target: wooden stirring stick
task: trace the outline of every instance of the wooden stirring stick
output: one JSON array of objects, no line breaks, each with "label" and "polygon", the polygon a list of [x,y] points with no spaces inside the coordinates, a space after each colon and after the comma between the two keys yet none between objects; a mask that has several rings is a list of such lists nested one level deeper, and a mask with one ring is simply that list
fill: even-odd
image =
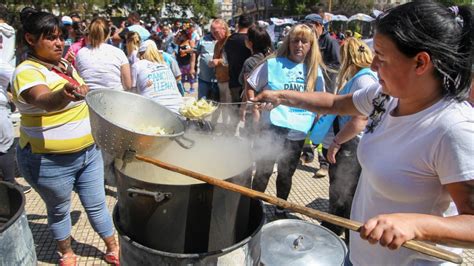
[{"label": "wooden stirring stick", "polygon": [[[362,225],[362,223],[334,215],[303,206],[298,205],[276,197],[238,185],[222,180],[218,179],[167,163],[148,157],[140,155],[135,155],[135,159],[142,161],[153,164],[153,165],[197,179],[212,185],[214,185],[224,189],[236,192],[254,199],[259,199],[277,206],[291,210],[305,215],[309,217],[317,219],[331,223],[353,231],[359,232]],[[409,240],[403,244],[403,247],[434,257],[457,264],[461,264],[463,260],[462,257],[457,254],[423,242],[414,240]]]}]

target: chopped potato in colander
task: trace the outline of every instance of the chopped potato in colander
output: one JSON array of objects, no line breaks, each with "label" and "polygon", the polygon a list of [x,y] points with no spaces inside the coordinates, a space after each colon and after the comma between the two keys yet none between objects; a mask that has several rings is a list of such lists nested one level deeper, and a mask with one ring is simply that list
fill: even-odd
[{"label": "chopped potato in colander", "polygon": [[208,115],[212,113],[217,109],[217,105],[216,105],[211,102],[204,99],[200,99],[200,100],[185,103],[181,109],[180,108],[180,113],[185,117],[191,119],[201,119]]},{"label": "chopped potato in colander", "polygon": [[137,132],[144,134],[153,135],[169,135],[169,131],[168,133],[164,128],[155,126],[142,126],[137,129]]}]

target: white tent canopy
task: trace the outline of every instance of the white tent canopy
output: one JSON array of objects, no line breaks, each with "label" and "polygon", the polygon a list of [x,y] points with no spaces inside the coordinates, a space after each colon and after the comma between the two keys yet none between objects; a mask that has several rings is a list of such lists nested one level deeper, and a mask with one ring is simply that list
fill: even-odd
[{"label": "white tent canopy", "polygon": [[333,15],[330,21],[349,21],[349,20],[346,16],[342,15]]},{"label": "white tent canopy", "polygon": [[352,16],[347,20],[349,21],[358,20],[368,22],[372,22],[370,21],[376,20],[374,18],[368,15],[361,13],[357,13],[359,14],[356,14]]},{"label": "white tent canopy", "polygon": [[296,21],[292,18],[282,18],[284,19],[276,18],[270,18],[270,21],[274,24],[278,26],[286,24],[294,24],[298,21]]}]

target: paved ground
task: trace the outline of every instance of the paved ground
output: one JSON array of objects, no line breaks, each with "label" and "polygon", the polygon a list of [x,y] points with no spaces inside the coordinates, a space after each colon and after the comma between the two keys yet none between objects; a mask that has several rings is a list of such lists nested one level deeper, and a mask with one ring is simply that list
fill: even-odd
[{"label": "paved ground", "polygon": [[[105,246],[98,235],[94,232],[89,223],[84,210],[81,205],[77,195],[73,194],[73,201],[71,212],[73,226],[72,229],[72,235],[74,239],[73,248],[79,257],[78,261],[80,265],[98,265],[105,264],[102,258]],[[27,202],[26,209],[30,227],[33,233],[39,265],[57,264],[59,257],[57,254],[55,244],[48,230],[46,211],[44,203],[36,192],[32,191],[26,195]],[[289,200],[291,202],[306,206],[323,211],[327,211],[328,203],[328,178],[316,179],[312,178],[314,172],[317,165],[313,163],[306,165],[299,165],[293,179],[293,185]],[[106,186],[107,204],[110,212],[116,203],[116,187]],[[464,265],[474,265],[474,250],[467,250],[464,254]],[[265,209],[267,221],[271,221],[276,219],[273,206],[265,205]],[[266,192],[272,195],[276,194],[275,185],[275,175],[273,175]],[[299,214],[290,214],[294,218],[300,219],[315,223],[319,222]],[[24,180],[19,177],[18,182],[25,184]]]}]

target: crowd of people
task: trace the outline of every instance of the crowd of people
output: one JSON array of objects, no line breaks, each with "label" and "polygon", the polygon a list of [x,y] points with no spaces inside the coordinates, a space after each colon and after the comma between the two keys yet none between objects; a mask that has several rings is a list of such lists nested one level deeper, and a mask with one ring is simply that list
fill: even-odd
[{"label": "crowd of people", "polygon": [[[6,8],[0,5],[0,131],[0,167],[5,181],[15,183],[15,155],[21,174],[46,203],[49,227],[58,245],[61,265],[75,265],[77,258],[71,247],[71,229],[70,210],[72,190],[77,193],[92,225],[106,245],[104,260],[112,264],[119,264],[119,247],[115,240],[111,216],[105,202],[104,174],[113,161],[96,146],[92,137],[88,109],[83,97],[90,91],[107,89],[133,92],[144,96],[166,107],[178,116],[185,97],[196,89],[198,98],[224,103],[212,114],[211,125],[221,125],[219,134],[249,138],[255,150],[262,149],[260,139],[268,138],[283,151],[256,158],[252,189],[264,192],[275,167],[277,196],[287,200],[291,190],[293,175],[299,163],[318,158],[320,167],[315,173],[314,178],[329,177],[329,213],[364,222],[359,236],[353,232],[344,234],[350,248],[349,264],[437,265],[442,263],[408,250],[389,251],[412,239],[424,240],[446,245],[457,253],[460,247],[473,248],[474,239],[474,163],[474,110],[468,102],[473,100],[473,10],[468,7],[445,7],[433,1],[415,1],[388,10],[376,19],[373,48],[359,38],[345,37],[342,43],[330,34],[320,8],[287,30],[281,43],[275,48],[265,27],[246,14],[240,16],[234,32],[223,19],[213,19],[207,33],[196,23],[161,25],[153,17],[147,25],[135,11],[118,27],[102,16],[85,21],[76,13],[60,17],[30,8],[24,8],[20,15],[22,27],[15,29],[8,25]],[[14,107],[21,113],[20,139],[15,145],[13,129],[9,116]],[[321,224],[341,236],[345,229],[326,223]],[[289,211],[277,207],[276,215],[286,217]],[[315,147],[322,146],[320,155]],[[32,188],[23,186],[25,193]],[[370,246],[378,242],[382,247]]]}]

